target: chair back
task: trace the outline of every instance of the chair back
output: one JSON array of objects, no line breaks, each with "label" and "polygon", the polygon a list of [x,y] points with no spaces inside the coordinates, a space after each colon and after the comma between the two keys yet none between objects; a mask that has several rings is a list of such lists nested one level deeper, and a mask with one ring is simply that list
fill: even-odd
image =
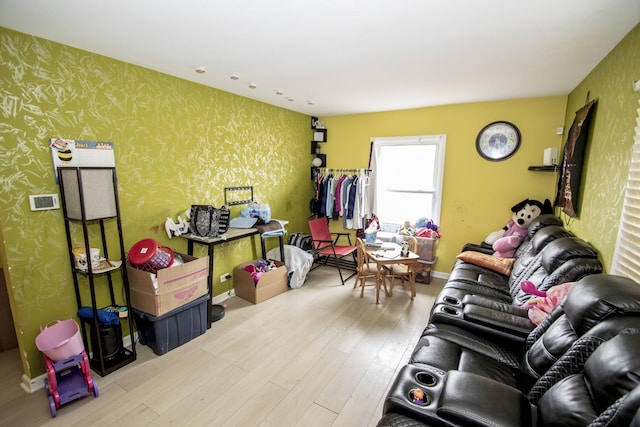
[{"label": "chair back", "polygon": [[328,243],[323,243],[319,241],[329,242],[333,240],[331,235],[326,217],[320,217],[315,219],[308,221],[311,237],[312,235],[313,245],[314,249],[318,249],[322,246],[324,246]]},{"label": "chair back", "polygon": [[414,253],[417,254],[418,250],[418,241],[415,237],[411,236],[407,236],[405,239],[405,241],[409,242],[409,250]]},{"label": "chair back", "polygon": [[356,238],[357,254],[357,263],[358,271],[361,272],[365,267],[369,267],[369,263],[366,254],[366,250],[364,241],[360,238]]}]

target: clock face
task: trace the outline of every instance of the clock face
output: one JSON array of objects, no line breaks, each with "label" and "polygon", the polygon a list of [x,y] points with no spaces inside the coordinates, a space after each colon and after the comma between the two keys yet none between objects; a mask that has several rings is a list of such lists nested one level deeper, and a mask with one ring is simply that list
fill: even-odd
[{"label": "clock face", "polygon": [[514,155],[520,146],[521,136],[518,128],[511,123],[504,121],[500,121],[491,123],[483,128],[479,133],[476,140],[476,148],[479,154],[484,158],[491,161],[497,161],[504,160]]}]

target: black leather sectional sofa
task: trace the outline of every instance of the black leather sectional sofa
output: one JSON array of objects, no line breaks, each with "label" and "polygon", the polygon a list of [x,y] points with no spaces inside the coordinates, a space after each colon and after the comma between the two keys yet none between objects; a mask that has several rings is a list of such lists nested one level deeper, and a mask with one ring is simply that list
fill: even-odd
[{"label": "black leather sectional sofa", "polygon": [[[408,364],[401,368],[388,393],[378,427],[397,426],[640,426],[640,284],[625,277],[603,274],[596,249],[563,228],[558,218],[544,214],[531,224],[528,237],[519,248],[509,276],[467,261],[457,261],[431,312],[430,320],[413,351]],[[520,282],[530,280],[542,291],[566,282],[575,282],[563,303],[559,305],[537,326],[532,323],[521,305],[532,297],[520,290]],[[464,250],[483,251],[482,246],[465,246]]]}]

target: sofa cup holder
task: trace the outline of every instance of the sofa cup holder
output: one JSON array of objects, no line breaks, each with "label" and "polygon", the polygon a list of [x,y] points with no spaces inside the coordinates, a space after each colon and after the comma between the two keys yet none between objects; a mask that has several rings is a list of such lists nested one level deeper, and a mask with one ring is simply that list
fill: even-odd
[{"label": "sofa cup holder", "polygon": [[437,384],[438,380],[436,376],[432,373],[431,372],[421,371],[422,372],[418,372],[415,376],[415,380],[419,383],[427,387],[433,387]]},{"label": "sofa cup holder", "polygon": [[457,298],[447,295],[443,297],[443,302],[450,305],[457,306],[461,306],[461,301]]},{"label": "sofa cup holder", "polygon": [[455,308],[450,306],[445,305],[440,307],[441,311],[445,313],[446,314],[454,316],[458,316],[461,314],[459,310]]}]

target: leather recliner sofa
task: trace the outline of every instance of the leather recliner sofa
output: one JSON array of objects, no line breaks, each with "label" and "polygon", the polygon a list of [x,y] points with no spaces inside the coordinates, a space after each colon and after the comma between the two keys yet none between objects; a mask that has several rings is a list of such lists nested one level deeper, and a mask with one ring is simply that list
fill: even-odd
[{"label": "leather recliner sofa", "polygon": [[[640,403],[640,370],[630,361],[640,359],[640,348],[638,338],[628,338],[640,332],[640,285],[623,277],[601,274],[602,269],[596,249],[561,227],[553,216],[543,216],[529,226],[529,235],[516,253],[517,258],[509,275],[500,275],[487,268],[461,261],[456,263],[447,283],[436,300],[428,324],[413,351],[408,364],[401,369],[389,391],[379,426],[528,425],[589,425],[629,425]],[[537,327],[528,320],[527,311],[519,306],[530,297],[519,289],[522,280],[531,280],[540,290],[569,281],[576,281],[564,303],[559,306]],[[424,403],[414,403],[412,391],[420,387],[426,394]],[[604,381],[595,374],[599,369],[609,373]],[[616,396],[617,401],[602,400],[603,395]],[[618,354],[617,363],[610,362],[611,354]],[[609,349],[596,353],[606,343]],[[640,414],[634,422],[640,423]]]},{"label": "leather recliner sofa", "polygon": [[462,326],[478,333],[493,336],[500,336],[505,339],[521,341],[536,327],[528,319],[526,310],[519,308],[532,296],[520,290],[520,284],[526,280],[531,282],[540,290],[545,291],[556,285],[576,281],[585,276],[602,272],[602,266],[598,258],[598,252],[593,246],[556,224],[541,225],[552,221],[533,221],[529,229],[530,240],[524,242],[525,248],[518,255],[508,276],[495,272],[490,268],[459,260],[454,266],[447,282],[436,300],[431,313],[431,321]]},{"label": "leather recliner sofa", "polygon": [[609,275],[590,275],[579,281],[570,292],[564,303],[556,307],[537,328],[532,331],[521,345],[515,345],[510,341],[499,339],[489,339],[454,325],[431,322],[425,329],[410,358],[410,363],[432,366],[444,371],[459,370],[495,379],[526,392],[558,360],[578,341],[594,339],[605,341],[628,328],[640,328],[640,285],[624,277]]},{"label": "leather recliner sofa", "polygon": [[[619,335],[640,334],[640,285],[624,277],[609,275],[592,275],[580,280],[571,290],[565,301],[531,335],[522,351],[501,340],[491,341],[452,325],[430,324],[416,346],[408,365],[402,368],[391,387],[384,406],[385,415],[378,425],[389,426],[387,414],[400,414],[424,425],[444,426],[463,425],[588,425],[574,421],[586,419],[590,422],[612,416],[625,399],[631,399],[625,405],[627,413],[636,413],[640,395],[640,345],[620,344],[621,340],[640,343],[637,339],[618,339]],[[577,385],[556,386],[572,375],[583,375],[584,387],[591,395],[575,391]],[[427,396],[423,403],[417,404],[412,401],[412,389],[421,388]],[[594,396],[616,395],[614,400],[598,401],[590,406]],[[600,369],[607,373],[610,384],[593,374]],[[607,356],[596,356],[597,349],[608,343]],[[554,417],[546,413],[551,409]],[[560,400],[564,395],[572,397]],[[586,372],[587,364],[592,371]]]},{"label": "leather recliner sofa", "polygon": [[[385,413],[377,427],[400,426],[527,426],[561,426],[565,427],[582,426],[629,426],[639,421],[640,389],[638,378],[640,374],[640,359],[637,352],[640,347],[640,332],[629,328],[596,348],[582,363],[567,367],[556,381],[547,388],[537,401],[533,402],[521,391],[485,377],[458,371],[450,371],[444,374],[425,370],[419,366],[407,365],[399,372],[385,405]],[[436,398],[425,398],[422,404],[408,403],[416,384],[434,391]],[[426,386],[415,378],[428,382]]]}]

